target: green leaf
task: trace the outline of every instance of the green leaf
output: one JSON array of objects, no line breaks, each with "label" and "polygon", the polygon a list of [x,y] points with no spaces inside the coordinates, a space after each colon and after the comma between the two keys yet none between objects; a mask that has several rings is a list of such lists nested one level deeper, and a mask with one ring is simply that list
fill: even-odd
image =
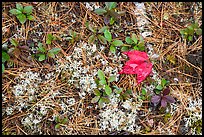
[{"label": "green leaf", "polygon": [[117,4],[116,2],[105,2],[105,4],[108,10],[110,10],[116,8]]},{"label": "green leaf", "polygon": [[167,80],[163,78],[162,77],[161,84],[162,88],[163,87],[167,84]]},{"label": "green leaf", "polygon": [[134,50],[138,50],[140,49],[136,46],[134,46],[133,48]]},{"label": "green leaf", "polygon": [[106,85],[107,84],[105,79],[101,79],[99,82],[99,84],[104,85]]},{"label": "green leaf", "polygon": [[131,36],[131,38],[134,42],[136,45],[138,41],[135,33],[134,32]]},{"label": "green leaf", "polygon": [[99,78],[102,80],[105,79],[105,75],[103,71],[99,69],[97,73]]},{"label": "green leaf", "polygon": [[126,37],[125,40],[127,44],[133,44],[133,41],[130,37]]},{"label": "green leaf", "polygon": [[112,89],[107,85],[105,85],[105,91],[108,96],[110,96],[112,92]]},{"label": "green leaf", "polygon": [[61,123],[64,124],[68,121],[68,118],[67,117],[63,119]]},{"label": "green leaf", "polygon": [[115,21],[114,17],[111,17],[110,20],[110,25],[113,25]]},{"label": "green leaf", "polygon": [[98,35],[98,37],[99,41],[103,44],[107,44],[106,38],[104,36],[100,35]]},{"label": "green leaf", "polygon": [[99,15],[102,15],[107,12],[105,9],[99,8],[97,10],[96,8],[94,12]]},{"label": "green leaf", "polygon": [[10,13],[14,15],[18,15],[23,13],[22,12],[16,9],[13,9],[9,10]]},{"label": "green leaf", "polygon": [[110,30],[105,30],[104,33],[104,35],[107,41],[110,42],[112,41],[112,36],[110,32],[108,31]]},{"label": "green leaf", "polygon": [[12,38],[13,39],[10,39],[11,44],[15,46],[15,47],[19,45],[18,44],[17,40],[16,40]]},{"label": "green leaf", "polygon": [[48,52],[47,55],[52,58],[55,58],[55,54],[51,52]]},{"label": "green leaf", "polygon": [[23,10],[23,12],[27,14],[28,15],[30,15],[32,12],[33,6],[25,6]]},{"label": "green leaf", "polygon": [[95,103],[99,101],[100,97],[101,96],[94,96],[96,97],[92,98],[91,103]]},{"label": "green leaf", "polygon": [[5,70],[5,67],[3,63],[2,64],[2,74]]},{"label": "green leaf", "polygon": [[115,54],[116,52],[116,47],[112,45],[110,47],[110,51]]},{"label": "green leaf", "polygon": [[28,14],[27,19],[31,21],[35,20],[34,16],[30,15],[29,16]]},{"label": "green leaf", "polygon": [[59,129],[60,127],[60,123],[59,123],[55,125],[55,129]]},{"label": "green leaf", "polygon": [[122,46],[121,49],[122,52],[130,50],[129,49],[129,47],[125,46]]},{"label": "green leaf", "polygon": [[119,88],[115,90],[117,91],[114,93],[119,94],[123,91],[123,88]]},{"label": "green leaf", "polygon": [[112,82],[116,80],[116,76],[110,76],[108,80],[108,82]]},{"label": "green leaf", "polygon": [[3,63],[9,60],[10,58],[9,54],[4,51],[2,51],[2,61]]},{"label": "green leaf", "polygon": [[90,44],[94,43],[95,39],[96,41],[96,36],[95,35],[91,35],[88,40],[89,45]]},{"label": "green leaf", "polygon": [[46,42],[46,44],[51,44],[51,40],[49,39],[47,39]]},{"label": "green leaf", "polygon": [[101,102],[108,103],[111,101],[106,97],[101,97],[100,99],[103,101]]},{"label": "green leaf", "polygon": [[41,61],[45,60],[46,59],[46,55],[44,54],[38,54],[39,56],[38,60]]},{"label": "green leaf", "polygon": [[143,87],[142,91],[142,95],[146,95],[146,91]]},{"label": "green leaf", "polygon": [[98,102],[99,107],[102,108],[104,103],[103,99],[101,97]]},{"label": "green leaf", "polygon": [[202,35],[202,29],[198,28],[200,29],[196,29],[195,31],[197,35]]},{"label": "green leaf", "polygon": [[156,87],[157,90],[162,90],[163,88],[159,83]]},{"label": "green leaf", "polygon": [[106,26],[102,27],[98,32],[99,33],[104,33],[105,30],[109,28]]},{"label": "green leaf", "polygon": [[54,55],[58,54],[61,50],[60,48],[52,48],[52,49],[47,52],[49,52],[54,54]]},{"label": "green leaf", "polygon": [[188,36],[188,41],[192,41],[193,40],[193,36]]},{"label": "green leaf", "polygon": [[128,89],[127,89],[125,93],[131,95],[132,94],[132,90]]},{"label": "green leaf", "polygon": [[111,43],[115,46],[119,46],[123,45],[123,42],[120,40],[115,40]]},{"label": "green leaf", "polygon": [[46,50],[42,43],[38,43],[38,51],[43,52],[43,53],[47,51]]},{"label": "green leaf", "polygon": [[101,94],[99,90],[98,89],[94,89],[94,91],[93,91],[96,96],[100,96]]},{"label": "green leaf", "polygon": [[145,42],[139,42],[138,47],[140,51],[144,51],[145,50],[144,43]]},{"label": "green leaf", "polygon": [[55,38],[52,34],[47,34],[46,44],[51,44],[52,40],[56,39]]},{"label": "green leaf", "polygon": [[94,33],[96,33],[96,29],[91,26],[93,25],[89,24],[88,27],[88,29]]},{"label": "green leaf", "polygon": [[16,7],[18,10],[23,12],[23,8],[22,4],[18,4],[17,2]]},{"label": "green leaf", "polygon": [[23,14],[19,14],[16,16],[22,25],[23,24],[26,22],[26,16]]}]

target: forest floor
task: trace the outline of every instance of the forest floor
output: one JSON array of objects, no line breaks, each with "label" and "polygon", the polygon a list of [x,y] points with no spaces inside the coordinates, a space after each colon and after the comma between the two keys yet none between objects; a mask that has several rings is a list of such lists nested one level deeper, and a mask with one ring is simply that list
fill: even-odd
[{"label": "forest floor", "polygon": [[[7,135],[86,135],[130,135],[134,134],[151,135],[161,134],[190,135],[202,135],[202,28],[202,2],[149,2],[145,3],[131,2],[108,3],[102,2],[2,2],[2,134]],[[138,84],[138,74],[119,74],[128,59],[124,52],[138,50],[143,54],[147,54],[150,61],[153,66],[150,75]],[[141,70],[141,74],[147,70]],[[139,54],[133,56],[136,58]]]}]

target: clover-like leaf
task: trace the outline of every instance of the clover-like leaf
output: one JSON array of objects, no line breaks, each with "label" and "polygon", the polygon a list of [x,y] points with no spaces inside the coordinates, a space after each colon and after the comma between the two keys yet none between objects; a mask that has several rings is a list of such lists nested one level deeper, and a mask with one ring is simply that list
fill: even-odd
[{"label": "clover-like leaf", "polygon": [[163,89],[162,85],[158,84],[156,87],[157,90],[162,90]]}]

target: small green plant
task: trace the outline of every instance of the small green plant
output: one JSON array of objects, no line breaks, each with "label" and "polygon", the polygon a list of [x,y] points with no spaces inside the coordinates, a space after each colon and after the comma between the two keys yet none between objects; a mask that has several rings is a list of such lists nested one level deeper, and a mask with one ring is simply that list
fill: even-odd
[{"label": "small green plant", "polygon": [[140,40],[139,41],[135,33],[134,33],[130,36],[132,37],[126,37],[125,40],[127,44],[124,44],[121,49],[121,51],[127,51],[131,49],[129,48],[133,48],[135,50],[144,51],[145,50],[144,43],[144,38],[143,40],[142,36],[140,36]]},{"label": "small green plant", "polygon": [[87,22],[85,23],[87,24],[85,24],[88,29],[93,33],[89,38],[88,41],[89,44],[94,43],[97,39],[103,44],[107,44],[107,41],[103,35],[102,35],[106,29],[109,29],[107,28],[109,27],[105,26],[98,30],[97,28],[99,27],[94,27],[90,24]]},{"label": "small green plant", "polygon": [[158,84],[155,88],[154,93],[155,91],[156,95],[153,95],[151,99],[151,101],[154,105],[158,105],[160,103],[163,108],[165,108],[167,105],[167,103],[174,103],[175,101],[175,99],[171,96],[169,95],[170,91],[169,87],[166,87],[169,83],[170,82],[164,79],[162,79],[160,84]]},{"label": "small green plant", "polygon": [[193,23],[186,28],[181,30],[180,29],[180,33],[184,39],[187,39],[187,41],[192,41],[193,40],[193,36],[196,34],[197,35],[201,35],[202,33],[202,29],[200,28],[199,27],[197,20],[195,23]]},{"label": "small green plant", "polygon": [[104,73],[102,70],[98,70],[98,79],[96,79],[96,82],[98,86],[98,88],[102,88],[103,89],[102,92],[104,93],[102,93],[97,89],[94,90],[95,97],[90,101],[93,103],[99,102],[98,103],[98,104],[101,108],[103,105],[103,103],[109,103],[109,99],[108,96],[110,96],[112,92],[112,90],[110,86],[110,82],[111,82],[115,81],[116,77],[114,76],[110,76],[107,80]]},{"label": "small green plant", "polygon": [[114,90],[115,93],[118,94],[119,94],[119,99],[123,101],[129,99],[131,94],[132,94],[132,91],[129,89],[128,88],[125,92],[123,89],[124,88],[120,88],[116,86],[113,86]]},{"label": "small green plant", "polygon": [[142,87],[141,93],[142,93],[139,97],[139,99],[144,100],[148,100],[149,98],[149,97],[146,90],[143,88]]},{"label": "small green plant", "polygon": [[108,29],[107,28],[104,32],[104,36],[108,42],[110,46],[110,51],[115,54],[116,52],[116,47],[119,46],[123,45],[123,42],[120,40],[114,40],[112,39],[112,35]]},{"label": "small green plant", "polygon": [[53,40],[56,40],[56,36],[55,38],[52,34],[47,34],[46,44],[51,44]]},{"label": "small green plant", "polygon": [[10,60],[10,56],[9,55],[6,51],[2,50],[2,73],[3,73],[5,69],[5,65],[4,64],[5,62]]},{"label": "small green plant", "polygon": [[31,14],[32,14],[32,12],[33,6],[27,6],[23,7],[22,5],[17,3],[16,5],[16,9],[11,9],[9,12],[14,15],[16,15],[17,19],[19,20],[21,24],[24,24],[25,23],[27,19],[31,21],[35,19]]},{"label": "small green plant", "polygon": [[95,10],[94,12],[99,15],[104,15],[104,22],[106,25],[109,24],[111,25],[115,23],[114,22],[118,20],[120,18],[118,17],[125,13],[124,11],[120,12],[116,12],[116,8],[117,4],[116,2],[105,2],[105,7],[103,8],[99,8],[95,9]]},{"label": "small green plant", "polygon": [[59,48],[54,48],[48,51],[46,49],[43,45],[42,43],[38,43],[38,53],[35,55],[37,56],[39,61],[41,61],[45,60],[47,56],[53,58],[55,58],[55,55],[59,53],[61,49]]},{"label": "small green plant", "polygon": [[73,43],[79,40],[79,35],[77,35],[77,33],[75,31],[71,30],[69,30],[69,35],[70,36],[66,37],[66,40],[70,41],[72,45],[73,44],[75,44]]},{"label": "small green plant", "polygon": [[59,116],[58,116],[56,117],[55,118],[55,122],[58,124],[55,125],[55,129],[59,129],[61,124],[64,124],[68,122],[68,118],[67,117],[65,118],[59,118]]}]

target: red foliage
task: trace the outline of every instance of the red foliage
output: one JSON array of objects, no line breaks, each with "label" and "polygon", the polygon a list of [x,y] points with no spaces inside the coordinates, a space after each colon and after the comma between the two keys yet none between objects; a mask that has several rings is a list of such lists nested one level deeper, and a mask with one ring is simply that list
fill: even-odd
[{"label": "red foliage", "polygon": [[123,68],[119,73],[120,74],[137,74],[137,82],[138,84],[142,82],[152,71],[152,66],[153,66],[149,60],[147,53],[135,50],[131,50],[133,51],[128,51],[123,53],[128,56],[130,60],[128,60]]}]

